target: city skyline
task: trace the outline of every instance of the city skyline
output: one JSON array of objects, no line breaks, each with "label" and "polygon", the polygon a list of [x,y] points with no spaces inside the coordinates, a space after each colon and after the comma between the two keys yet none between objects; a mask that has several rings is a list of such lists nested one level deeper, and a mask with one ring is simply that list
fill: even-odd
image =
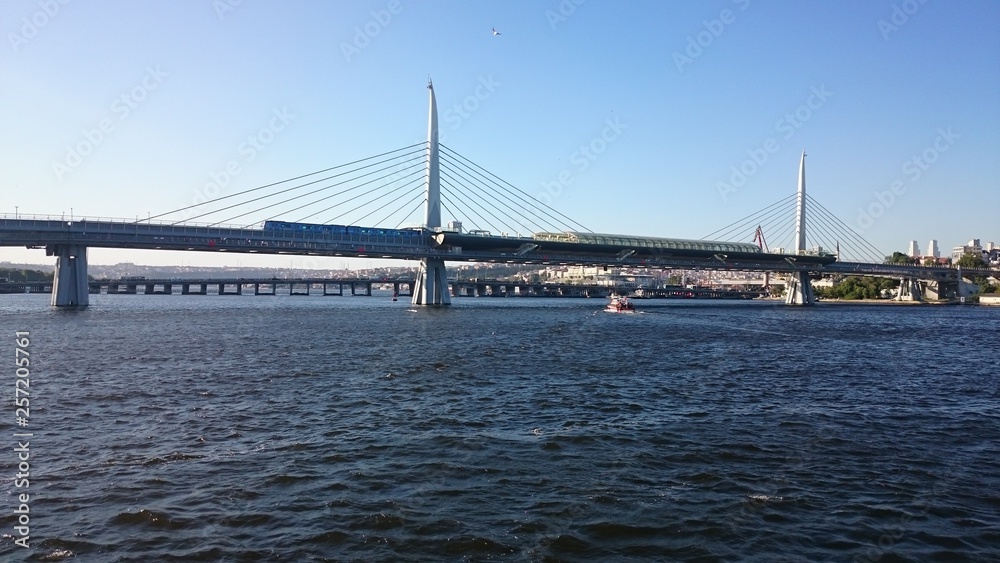
[{"label": "city skyline", "polygon": [[[809,194],[886,254],[906,250],[906,240],[938,240],[944,252],[972,238],[998,241],[995,216],[983,202],[996,194],[1000,175],[1000,41],[993,32],[1000,20],[1000,5],[986,1],[954,5],[916,2],[859,2],[792,10],[793,3],[762,4],[741,0],[686,6],[639,2],[623,6],[588,2],[424,5],[397,0],[334,5],[189,2],[106,5],[27,1],[5,3],[0,9],[7,37],[2,82],[9,134],[0,146],[5,173],[0,214],[55,214],[141,218],[426,140],[426,79],[431,74],[439,100],[443,142],[594,231],[695,239],[794,193],[799,154],[806,148]],[[90,249],[90,263],[287,265],[288,257]],[[43,251],[2,248],[0,261],[45,263]],[[302,258],[298,267],[331,268],[344,258]]]}]

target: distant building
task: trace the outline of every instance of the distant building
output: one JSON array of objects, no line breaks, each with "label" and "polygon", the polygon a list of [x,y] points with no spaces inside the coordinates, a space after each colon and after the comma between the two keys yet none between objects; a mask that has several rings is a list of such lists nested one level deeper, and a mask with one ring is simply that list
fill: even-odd
[{"label": "distant building", "polygon": [[953,247],[952,256],[953,262],[957,263],[962,256],[967,253],[977,253],[981,254],[984,250],[980,244],[980,239],[971,239],[967,245]]},{"label": "distant building", "polygon": [[927,251],[926,255],[932,257],[936,258],[940,258],[940,251],[938,247],[937,239],[931,239],[928,245]]},{"label": "distant building", "polygon": [[918,244],[916,240],[912,240],[909,242],[908,253],[907,251],[908,256],[913,257],[911,258],[916,258],[920,257],[920,253]]}]

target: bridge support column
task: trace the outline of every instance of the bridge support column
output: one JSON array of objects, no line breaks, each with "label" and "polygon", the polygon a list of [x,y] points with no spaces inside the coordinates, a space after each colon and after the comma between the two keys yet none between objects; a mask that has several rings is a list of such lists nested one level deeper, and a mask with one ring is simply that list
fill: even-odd
[{"label": "bridge support column", "polygon": [[895,298],[896,301],[922,301],[921,289],[917,280],[910,278],[901,278],[899,289]]},{"label": "bridge support column", "polygon": [[78,245],[53,245],[46,248],[47,255],[53,255],[57,256],[51,295],[51,305],[59,307],[85,307],[89,305],[89,288],[87,272],[87,266],[86,247]]},{"label": "bridge support column", "polygon": [[815,303],[814,295],[812,290],[808,272],[802,271],[791,273],[786,285],[786,304],[791,305],[811,305]]},{"label": "bridge support column", "polygon": [[449,290],[446,269],[444,260],[439,258],[422,258],[411,301],[412,305],[426,305],[445,306],[451,304],[451,296]]}]

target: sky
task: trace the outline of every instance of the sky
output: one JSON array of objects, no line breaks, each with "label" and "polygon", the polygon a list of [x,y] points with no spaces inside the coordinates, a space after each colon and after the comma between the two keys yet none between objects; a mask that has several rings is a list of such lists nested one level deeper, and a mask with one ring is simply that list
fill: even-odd
[{"label": "sky", "polygon": [[[566,0],[536,1],[368,1],[152,0],[146,1],[6,0],[0,4],[0,26],[6,41],[0,49],[0,214],[138,218],[177,209],[214,194],[223,196],[427,140],[427,79],[433,78],[441,119],[441,135],[446,145],[594,231],[698,239],[795,192],[801,153],[806,151],[808,193],[885,254],[936,238],[943,254],[973,238],[1000,243],[997,198],[1000,176],[1000,1],[850,0],[835,2],[728,0],[693,2]],[[106,264],[289,266],[289,257],[90,249],[89,262]],[[0,261],[49,263],[42,250],[0,248]],[[299,258],[292,267],[342,267],[344,259]]]}]

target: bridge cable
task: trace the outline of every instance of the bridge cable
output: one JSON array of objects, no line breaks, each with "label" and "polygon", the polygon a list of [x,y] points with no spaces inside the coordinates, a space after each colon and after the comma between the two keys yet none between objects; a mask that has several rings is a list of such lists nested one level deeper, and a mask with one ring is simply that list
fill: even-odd
[{"label": "bridge cable", "polygon": [[[418,185],[418,189],[415,191],[415,195],[391,212],[386,217],[375,223],[375,227],[387,221],[398,213],[405,207],[409,205],[414,201],[420,198],[424,195],[424,191],[421,186]],[[413,213],[411,212],[402,217],[401,221],[393,228],[399,229],[399,226]]]},{"label": "bridge cable", "polygon": [[[442,195],[441,207],[447,211],[450,215],[454,217],[456,216],[451,210],[445,203],[448,200],[443,196]],[[478,225],[476,225],[470,218],[470,222],[472,222],[474,227],[476,227],[476,229],[479,229]]]},{"label": "bridge cable", "polygon": [[[390,173],[329,195],[309,202],[286,211],[284,213],[291,213],[315,205],[320,202],[342,195],[377,181],[392,177],[406,170],[415,169],[414,171],[401,177],[392,180],[387,184],[383,184],[379,186],[357,194],[345,200],[309,214],[295,222],[304,222],[305,220],[335,208],[348,202],[356,198],[373,192],[393,183],[409,177],[417,175],[422,173],[423,169],[422,163],[416,163],[400,170],[396,170]],[[329,224],[328,220],[323,224]]]},{"label": "bridge cable", "polygon": [[[450,181],[455,181],[456,183],[460,183],[457,179],[453,177],[447,169],[442,168],[441,172],[444,178],[446,178]],[[526,228],[522,223],[515,218],[508,216],[507,215],[506,219],[513,222],[526,230],[531,230],[530,228]],[[496,211],[502,215],[505,213],[496,207],[493,207],[493,211]],[[489,201],[483,200],[486,205],[489,205]],[[522,229],[509,229],[517,231]],[[466,184],[465,187],[469,187]],[[475,190],[478,192],[481,190]],[[498,217],[498,221],[500,220]]]},{"label": "bridge cable", "polygon": [[[478,182],[484,185],[488,190],[492,189],[499,188],[498,193],[503,194],[521,206],[525,212],[526,211],[533,215],[544,223],[548,223],[547,229],[557,231],[573,231],[577,230],[573,225],[561,220],[546,212],[545,208],[550,209],[555,213],[564,217],[565,216],[542,203],[536,199],[529,196],[527,198],[518,196],[518,199],[511,197],[511,193],[498,183],[478,170],[452,157],[449,153],[453,154],[464,159],[465,158],[454,151],[449,150],[442,153],[448,160],[453,161],[456,166],[468,171],[473,175],[483,179]],[[540,218],[536,211],[549,217],[549,221]],[[485,170],[471,162],[465,159],[467,161],[481,170]],[[571,219],[571,224],[576,222]],[[555,220],[554,225],[550,221]],[[488,182],[491,186],[486,185]],[[517,191],[524,193],[522,190]],[[550,228],[555,225],[554,229]],[[584,227],[584,230],[589,230]]]},{"label": "bridge cable", "polygon": [[[490,226],[493,231],[501,231],[492,222],[485,218],[488,215],[497,221],[501,221],[488,210],[483,207],[482,204],[473,199],[471,201],[481,210],[487,215],[483,215],[476,212],[484,222]],[[471,210],[473,204],[469,204],[465,199],[461,197],[461,191],[454,187],[446,178],[442,177],[441,182],[442,187],[447,186],[452,190],[448,192],[456,199],[465,204],[470,205]]]},{"label": "bridge cable", "polygon": [[[818,221],[825,224],[827,228],[833,231],[833,236],[839,244],[842,256],[845,250],[857,261],[872,260],[872,255],[870,251],[862,246],[861,248],[856,247],[858,237],[850,232],[838,226],[839,219],[834,216],[824,209],[817,208],[814,204],[809,207],[812,216]],[[876,262],[880,262],[881,258],[876,254]]]},{"label": "bridge cable", "polygon": [[[458,217],[451,211],[451,207],[446,206],[445,203],[450,205],[460,212],[463,211],[456,206],[451,201],[446,194],[442,193],[441,196],[441,205],[451,213],[453,217]],[[471,213],[462,213],[462,216],[468,217],[468,219],[477,230],[482,230],[473,217]]]},{"label": "bridge cable", "polygon": [[[186,219],[185,221],[210,215],[282,194],[333,178],[355,173],[364,168],[387,162],[388,161],[373,164],[296,186],[240,202]],[[301,194],[292,197],[236,216],[236,218],[267,209],[326,190],[330,188],[348,183],[361,178],[393,168],[396,164],[392,164],[382,168],[367,172],[356,177],[348,179]],[[231,219],[214,222],[211,226],[222,224]],[[391,176],[390,174],[376,179],[376,180]],[[413,161],[415,157],[403,162]],[[175,225],[184,222],[176,222]]]},{"label": "bridge cable", "polygon": [[[418,143],[376,155],[317,171],[272,183],[260,186],[225,196],[180,208],[153,216],[148,217],[147,221],[189,209],[235,197],[270,187],[297,180],[349,166],[412,148],[418,146],[427,144],[427,141]],[[329,178],[338,176],[334,175]]]},{"label": "bridge cable", "polygon": [[715,239],[712,237],[718,237],[723,232],[731,232],[730,228],[738,225],[742,225],[749,222],[755,222],[754,218],[771,209],[784,203],[794,197],[795,197],[795,193],[782,199],[764,208],[721,228],[701,238],[701,240]]},{"label": "bridge cable", "polygon": [[[733,235],[736,229],[730,229],[721,235],[715,234],[715,236],[720,236],[722,240],[732,240],[734,236],[738,236],[740,241],[745,236],[745,240],[752,240],[757,228],[767,226],[766,232],[773,232],[772,228],[776,221],[780,226],[789,223],[788,217],[793,211],[787,206],[792,202],[787,202],[784,208],[780,207],[775,207],[769,211],[763,210],[754,215],[751,221],[745,221],[739,227],[746,235]],[[794,223],[793,219],[790,223]]]},{"label": "bridge cable", "polygon": [[[388,185],[408,177],[421,175],[423,171],[422,167],[400,178],[394,179],[388,184],[384,184],[375,188],[355,194],[348,198],[335,204],[309,214],[295,222],[303,222],[307,219],[349,203],[359,198],[372,194]],[[365,185],[388,177],[394,176],[397,172],[389,174],[354,187],[320,199],[303,206],[293,209],[293,211],[309,206],[332,197],[352,191]],[[322,223],[328,224],[353,210],[350,210]],[[403,185],[403,187],[419,182],[422,179],[418,177]],[[415,165],[408,168],[414,168],[419,165]]]},{"label": "bridge cable", "polygon": [[594,232],[551,207],[531,196],[522,190],[502,179],[455,151],[446,146],[442,145],[447,151],[466,162],[472,166],[514,190],[525,197],[529,201],[542,207],[539,209],[547,210],[565,219],[571,225],[575,225],[584,231],[589,232]]},{"label": "bridge cable", "polygon": [[[397,229],[401,228],[406,219],[410,217],[414,212],[418,211],[421,207],[425,205],[426,201],[426,198],[422,198],[418,205],[405,215],[401,221],[397,224],[395,228]],[[418,198],[424,195],[423,193],[418,194]]]},{"label": "bridge cable", "polygon": [[[326,221],[324,224],[329,224],[348,214],[363,208],[398,191],[409,187],[411,190],[414,185],[418,185],[423,179],[417,178],[412,181],[387,192],[361,204]],[[367,214],[351,222],[352,224],[356,224],[371,214],[384,208],[384,205]],[[371,191],[357,195],[347,201],[366,195],[371,195]],[[387,205],[395,202],[402,198],[398,197],[389,201]],[[348,203],[346,201],[342,203]]]},{"label": "bridge cable", "polygon": [[[483,194],[504,205],[505,207],[513,209],[510,205],[502,202],[494,196],[489,191],[485,191],[473,183],[466,183],[469,181],[460,170],[449,167],[442,167],[442,173],[451,180],[465,188],[470,192],[475,192],[478,194]],[[494,205],[494,210],[505,216],[506,220],[511,221],[522,229],[508,229],[516,231],[525,230],[529,232],[535,230],[530,227],[526,227],[521,221],[525,217],[516,217],[505,211],[501,211],[500,207]],[[456,176],[452,176],[453,171]]]},{"label": "bridge cable", "polygon": [[[211,225],[218,225],[237,218],[269,209],[342,185],[349,183],[364,177],[394,168],[395,164],[360,175],[356,177],[347,179],[301,194],[245,212],[225,220],[219,221]],[[357,189],[368,184],[378,181],[396,174],[396,171],[388,174],[369,180],[358,185],[307,203],[286,211],[283,213],[290,213],[316,203]],[[196,217],[207,215],[270,197],[290,190],[286,189],[279,192],[222,208]],[[404,169],[414,168],[420,164],[415,164]],[[267,220],[275,219],[274,215]]]},{"label": "bridge cable", "polygon": [[722,240],[731,240],[735,237],[745,238],[752,241],[753,233],[760,227],[767,225],[769,233],[773,230],[774,222],[777,222],[782,225],[789,222],[790,211],[789,207],[793,202],[790,200],[779,207],[774,207],[770,210],[766,209],[760,211],[753,216],[745,220],[721,234],[717,231],[713,238],[717,237]]},{"label": "bridge cable", "polygon": [[[571,226],[566,230],[567,225],[562,222],[562,226],[553,224],[539,217],[531,207],[524,205],[523,199],[519,201],[511,197],[506,190],[495,190],[477,177],[484,177],[479,173],[445,153],[445,161],[449,166],[447,168],[479,185],[472,185],[476,190],[486,194],[495,200],[501,202],[492,192],[498,193],[513,204],[502,203],[507,207],[516,212],[520,209],[514,206],[520,205],[521,219],[539,229],[532,228],[528,231],[548,231],[573,230]],[[527,217],[525,213],[532,216],[543,224],[536,223]],[[520,221],[516,221],[521,227],[526,226]]]},{"label": "bridge cable", "polygon": [[863,247],[867,247],[868,251],[874,253],[880,257],[880,259],[884,259],[885,253],[873,245],[869,242],[852,228],[827,209],[819,202],[807,194],[807,201],[815,204],[823,213],[836,220],[836,224],[842,225],[842,230],[851,238],[857,241]]}]

